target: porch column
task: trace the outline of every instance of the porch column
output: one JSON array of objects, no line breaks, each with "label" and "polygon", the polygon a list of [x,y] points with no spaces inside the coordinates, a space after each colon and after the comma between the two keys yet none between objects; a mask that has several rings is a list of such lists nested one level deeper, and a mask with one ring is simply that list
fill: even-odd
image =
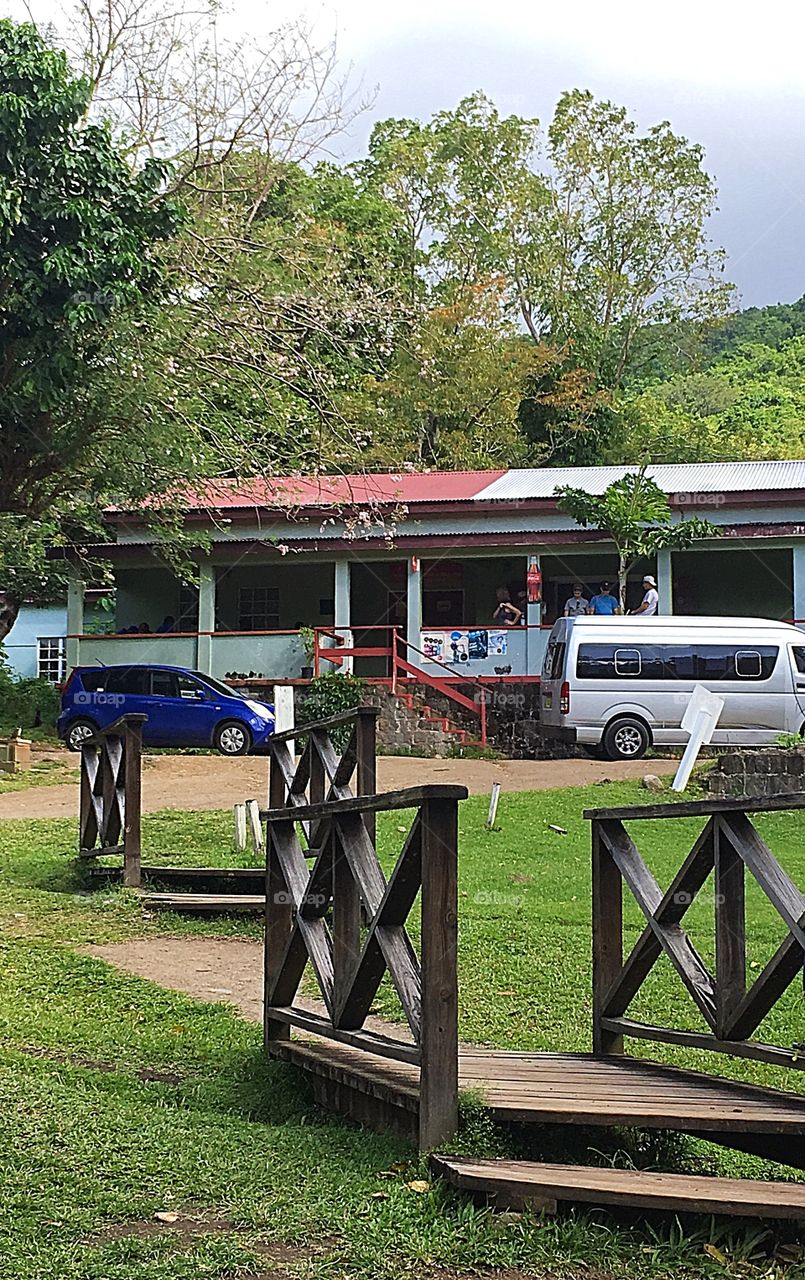
[{"label": "porch column", "polygon": [[795,624],[805,628],[805,541],[794,543],[792,550],[793,568],[793,617]]},{"label": "porch column", "polygon": [[78,636],[83,633],[84,619],[84,604],[85,584],[80,575],[78,569],[75,565],[69,565],[67,571],[68,575],[67,592],[67,613],[66,628],[67,632],[66,647],[66,664],[68,671],[79,664],[79,643]]},{"label": "porch column", "polygon": [[197,669],[203,673],[212,675],[212,634],[215,629],[216,599],[216,574],[215,567],[208,559],[200,562],[199,577],[198,624],[197,651]]},{"label": "porch column", "polygon": [[404,656],[416,665],[420,664],[420,655],[415,651],[421,648],[422,613],[422,584],[421,563],[418,556],[410,556],[407,561],[407,614],[406,637],[407,643],[414,646],[414,651],[408,650]]},{"label": "porch column", "polygon": [[657,551],[657,579],[659,600],[657,612],[661,615],[671,615],[673,611],[672,576],[672,554],[670,548],[664,548]]},{"label": "porch column", "polygon": [[[345,647],[352,648],[352,637],[350,629],[350,561],[345,558],[335,560],[334,573],[334,628],[342,639]],[[345,657],[341,666],[336,668],[346,674],[351,674],[353,670],[353,659],[351,655]]]},{"label": "porch column", "polygon": [[[540,627],[542,615],[542,602],[526,603],[526,621],[527,625],[526,640],[526,675],[540,675],[543,655],[543,636]],[[540,555],[536,552],[530,552],[526,559],[526,578],[530,566],[535,562],[537,568],[541,570]]]}]

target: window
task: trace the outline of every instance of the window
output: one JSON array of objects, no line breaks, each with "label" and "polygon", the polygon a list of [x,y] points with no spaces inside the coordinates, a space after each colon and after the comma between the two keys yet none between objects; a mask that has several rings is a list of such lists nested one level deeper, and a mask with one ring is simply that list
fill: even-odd
[{"label": "window", "polygon": [[177,697],[177,688],[176,673],[169,671],[155,669],[151,671],[151,693],[153,696],[168,697]]},{"label": "window", "polygon": [[106,679],[108,674],[107,669],[96,670],[88,669],[81,672],[81,685],[85,691],[92,692],[102,691],[105,687]]},{"label": "window", "polygon": [[119,667],[110,669],[107,676],[106,685],[106,692],[127,695],[147,695],[150,691],[150,670],[145,667],[131,666],[133,667]]},{"label": "window", "polygon": [[614,656],[615,673],[619,676],[641,676],[641,652],[637,649],[620,648],[616,650]]},{"label": "window", "polygon": [[37,639],[37,674],[39,678],[44,679],[54,684],[59,684],[64,680],[66,673],[66,641],[64,637],[45,637]]},{"label": "window", "polygon": [[761,677],[762,671],[761,657],[759,653],[755,651],[747,651],[738,651],[735,656],[735,664],[736,674],[740,677],[757,679]]},{"label": "window", "polygon": [[564,659],[566,646],[564,642],[554,642],[549,643],[546,653],[543,666],[543,676],[547,679],[560,679],[563,673]]},{"label": "window", "polygon": [[180,632],[185,631],[198,631],[198,611],[199,597],[198,588],[189,584],[181,584],[179,589],[177,619],[175,630]]},{"label": "window", "polygon": [[178,695],[181,699],[189,701],[199,701],[204,699],[204,692],[202,686],[195,680],[190,677],[179,674],[177,677],[178,687]]},{"label": "window", "polygon": [[[694,648],[682,645],[639,645],[632,648],[618,648],[610,644],[581,644],[577,652],[576,677],[583,679],[611,679],[628,677],[650,681],[683,680],[716,681],[741,679],[766,680],[772,675],[779,651],[778,646],[759,646],[752,650],[739,649],[734,645],[699,645]],[[805,674],[805,648],[802,648],[802,669]]]},{"label": "window", "polygon": [[797,671],[801,675],[805,676],[805,646],[792,646],[792,651]]},{"label": "window", "polygon": [[239,594],[239,629],[243,631],[279,629],[279,588],[268,587],[241,588]]}]

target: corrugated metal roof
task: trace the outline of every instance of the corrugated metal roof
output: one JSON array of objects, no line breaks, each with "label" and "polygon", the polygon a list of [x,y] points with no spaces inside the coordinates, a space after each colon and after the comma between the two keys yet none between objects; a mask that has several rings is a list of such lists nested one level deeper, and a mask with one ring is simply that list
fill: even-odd
[{"label": "corrugated metal roof", "polygon": [[504,470],[487,471],[371,473],[339,476],[258,478],[241,481],[211,480],[200,490],[186,493],[185,502],[188,509],[214,509],[322,507],[352,505],[358,506],[452,502],[470,500],[483,488],[506,474]]},{"label": "corrugated metal roof", "polygon": [[[805,490],[805,460],[791,461],[771,461],[668,464],[648,465],[647,472],[666,494],[727,493],[778,490]],[[591,494],[602,494],[612,482],[639,468],[624,466],[522,469],[509,471],[490,483],[474,496],[476,501],[497,500],[535,500],[552,498],[556,488],[564,485],[582,489]]]}]

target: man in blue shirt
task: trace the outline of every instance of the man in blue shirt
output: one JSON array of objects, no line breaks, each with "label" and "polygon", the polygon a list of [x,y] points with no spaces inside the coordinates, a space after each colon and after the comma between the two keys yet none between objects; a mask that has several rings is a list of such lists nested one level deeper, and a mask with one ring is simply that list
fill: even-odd
[{"label": "man in blue shirt", "polygon": [[588,614],[599,615],[621,615],[621,609],[617,598],[611,594],[610,588],[611,584],[605,581],[600,584],[600,593],[593,596],[588,609]]}]

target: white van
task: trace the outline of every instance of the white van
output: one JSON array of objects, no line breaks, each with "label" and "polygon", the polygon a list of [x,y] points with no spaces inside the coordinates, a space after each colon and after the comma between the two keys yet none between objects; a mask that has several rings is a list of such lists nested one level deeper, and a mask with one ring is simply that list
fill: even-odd
[{"label": "white van", "polygon": [[801,733],[805,727],[805,632],[785,623],[751,618],[661,616],[647,618],[590,616],[557,620],[550,634],[541,677],[541,731],[547,736],[582,744],[592,753],[611,759],[639,759],[650,746],[683,746],[688,739],[681,727],[682,716],[694,686],[699,683],[725,699],[713,743],[745,746],[771,744],[780,733]]}]

